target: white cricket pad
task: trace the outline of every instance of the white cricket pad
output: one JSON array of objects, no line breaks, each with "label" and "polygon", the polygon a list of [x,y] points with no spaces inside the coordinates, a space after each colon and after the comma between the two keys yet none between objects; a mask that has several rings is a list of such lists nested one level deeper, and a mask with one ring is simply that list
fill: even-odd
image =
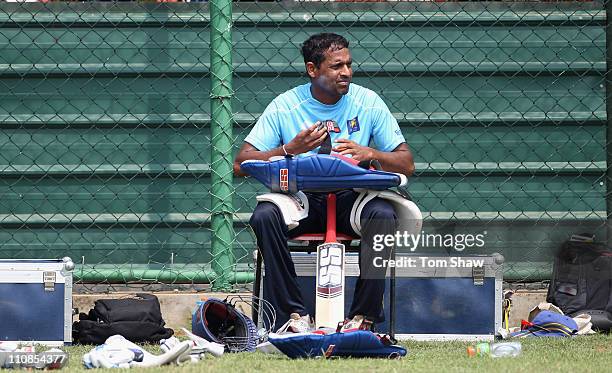
[{"label": "white cricket pad", "polygon": [[355,189],[359,193],[352,207],[350,217],[350,222],[353,229],[357,234],[361,236],[361,214],[364,207],[368,202],[377,197],[388,201],[391,203],[398,218],[398,231],[405,231],[409,234],[419,234],[422,229],[423,218],[420,210],[416,204],[402,196],[398,193],[390,190],[379,191],[367,189]]},{"label": "white cricket pad", "polygon": [[294,194],[272,193],[268,193],[256,196],[256,200],[259,202],[270,202],[275,204],[281,211],[284,221],[288,228],[290,230],[298,226],[300,221],[308,216],[309,208],[308,200],[305,194],[301,191]]}]

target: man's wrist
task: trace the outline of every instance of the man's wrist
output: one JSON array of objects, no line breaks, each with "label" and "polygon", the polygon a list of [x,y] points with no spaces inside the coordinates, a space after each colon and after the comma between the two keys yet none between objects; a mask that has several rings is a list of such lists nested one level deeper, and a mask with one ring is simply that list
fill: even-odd
[{"label": "man's wrist", "polygon": [[380,158],[380,151],[376,150],[377,149],[370,148],[370,155],[368,161],[375,160],[379,160]]},{"label": "man's wrist", "polygon": [[296,155],[295,151],[294,150],[291,146],[290,144],[284,144],[282,147],[283,154],[286,155]]}]

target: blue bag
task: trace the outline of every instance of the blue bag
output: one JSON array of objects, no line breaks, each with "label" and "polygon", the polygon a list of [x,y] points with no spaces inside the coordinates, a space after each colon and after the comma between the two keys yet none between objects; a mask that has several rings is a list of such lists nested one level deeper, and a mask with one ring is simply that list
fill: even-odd
[{"label": "blue bag", "polygon": [[578,327],[575,321],[570,317],[546,310],[543,310],[536,315],[529,326],[523,330],[510,334],[511,337],[570,337],[576,335],[578,330]]},{"label": "blue bag", "polygon": [[336,333],[324,335],[311,333],[309,334],[289,334],[283,335],[271,334],[268,339],[273,345],[290,358],[305,358],[322,356],[329,357],[359,357],[382,358],[399,358],[407,355],[407,350],[403,347],[397,345],[393,345],[390,339],[386,336],[380,336],[370,331],[358,330],[353,332],[341,333]]}]

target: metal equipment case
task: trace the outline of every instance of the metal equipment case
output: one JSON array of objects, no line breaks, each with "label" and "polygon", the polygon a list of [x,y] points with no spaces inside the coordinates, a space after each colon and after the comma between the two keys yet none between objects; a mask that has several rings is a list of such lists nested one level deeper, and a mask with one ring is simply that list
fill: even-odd
[{"label": "metal equipment case", "polygon": [[[394,321],[390,321],[389,282],[387,281],[384,304],[386,322],[377,324],[376,331],[387,333],[392,332],[397,339],[432,340],[493,340],[498,330],[502,326],[503,256],[496,254],[489,256],[440,256],[421,254],[397,254],[395,265],[395,290]],[[316,254],[292,253],[293,258],[304,301],[310,314],[314,314]],[[347,253],[345,260],[346,266],[345,315],[349,310],[356,282],[359,275],[357,254]],[[280,315],[276,325],[283,324],[287,320]],[[260,294],[266,299],[262,288]],[[393,330],[388,326],[393,324]]]},{"label": "metal equipment case", "polygon": [[502,266],[504,259],[502,255],[496,254],[489,256],[445,256],[407,255],[397,255],[401,266],[396,267],[396,278],[395,337],[399,339],[432,340],[493,340],[502,324],[503,272]]},{"label": "metal equipment case", "polygon": [[53,259],[45,260],[27,260],[7,259],[0,260],[0,341],[29,342],[56,346],[72,344],[72,271],[75,265],[69,257],[58,260]]}]

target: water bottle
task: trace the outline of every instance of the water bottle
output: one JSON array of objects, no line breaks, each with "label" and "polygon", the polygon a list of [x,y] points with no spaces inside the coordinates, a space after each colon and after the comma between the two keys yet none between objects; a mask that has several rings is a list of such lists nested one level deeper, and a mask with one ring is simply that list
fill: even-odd
[{"label": "water bottle", "polygon": [[500,357],[516,357],[521,353],[522,349],[520,342],[502,342],[500,343],[480,343],[475,346],[468,346],[467,350],[468,356],[490,356],[495,358]]}]

